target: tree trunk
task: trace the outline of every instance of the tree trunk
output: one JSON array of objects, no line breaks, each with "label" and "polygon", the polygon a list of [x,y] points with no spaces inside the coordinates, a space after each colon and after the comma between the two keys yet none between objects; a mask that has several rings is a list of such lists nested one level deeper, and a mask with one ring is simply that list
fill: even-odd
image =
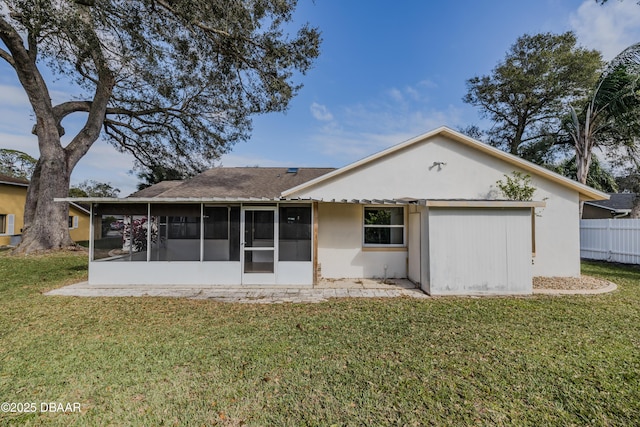
[{"label": "tree trunk", "polygon": [[27,194],[25,206],[24,227],[22,231],[22,243],[14,250],[13,254],[26,254],[51,250],[58,250],[75,245],[69,234],[68,220],[69,212],[67,203],[53,202],[54,198],[68,197],[68,192],[71,172],[68,168],[65,152],[58,142],[53,141],[47,146],[51,149],[44,151],[36,165]]},{"label": "tree trunk", "polygon": [[[587,179],[592,157],[591,146],[591,137],[587,133],[590,128],[585,126],[582,130],[582,132],[578,131],[577,135],[574,137],[574,141],[576,152],[576,177],[579,183],[586,184]],[[579,218],[582,218],[584,201],[579,201]]]},{"label": "tree trunk", "polygon": [[[88,6],[84,3],[78,2],[85,5],[79,7],[78,12],[86,26],[79,37],[89,37],[88,42],[83,53],[92,58],[97,74],[96,88],[93,100],[79,103],[69,102],[53,107],[47,85],[37,66],[37,50],[29,34],[29,50],[24,44],[23,36],[19,33],[0,15],[0,38],[9,50],[10,55],[2,49],[3,57],[14,69],[29,99],[37,120],[34,133],[38,136],[38,143],[40,154],[27,194],[21,243],[13,252],[17,254],[25,254],[47,250],[62,249],[74,244],[69,235],[68,218],[68,203],[54,202],[54,198],[63,198],[68,196],[71,172],[79,160],[83,157],[98,138],[103,125],[107,107],[116,80],[102,51],[102,45],[94,29]],[[66,147],[62,147],[60,137],[64,133],[61,125],[63,118],[75,112],[89,112],[84,126]]]}]

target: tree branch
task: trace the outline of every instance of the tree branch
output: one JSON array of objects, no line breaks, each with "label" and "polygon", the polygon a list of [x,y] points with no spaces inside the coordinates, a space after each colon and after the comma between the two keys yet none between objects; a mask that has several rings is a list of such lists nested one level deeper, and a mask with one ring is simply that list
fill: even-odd
[{"label": "tree branch", "polygon": [[0,58],[4,59],[10,65],[15,69],[15,63],[10,53],[2,49],[0,49]]},{"label": "tree branch", "polygon": [[91,101],[68,101],[53,107],[53,111],[57,121],[60,122],[67,116],[73,113],[78,112],[89,112],[91,108]]},{"label": "tree branch", "polygon": [[[13,26],[0,15],[0,38],[8,49],[13,63],[9,62],[13,67],[26,93],[37,119],[36,127],[37,133],[41,132],[46,133],[59,131],[52,113],[52,107],[49,92],[46,84],[34,61],[33,61],[23,43],[23,39]],[[41,153],[52,148],[47,146],[43,140],[39,138],[39,146]],[[3,56],[4,60],[8,59]]]},{"label": "tree branch", "polygon": [[[231,37],[231,34],[225,31],[212,28],[199,23],[194,18],[190,23],[206,31],[225,36],[226,37]],[[166,10],[172,14],[176,16],[181,16],[176,9],[172,8],[170,4],[163,0],[156,0],[156,3]]]},{"label": "tree branch", "polygon": [[[95,31],[88,6],[81,6],[79,6],[79,13],[86,28],[82,33],[86,40],[87,53],[91,58],[97,70],[97,83],[93,99],[90,103],[89,114],[84,126],[65,148],[66,158],[70,171],[87,152],[93,143],[98,139],[105,116],[107,107],[115,85],[115,78],[107,60],[102,50],[102,45]],[[73,105],[65,103],[70,107]]]}]

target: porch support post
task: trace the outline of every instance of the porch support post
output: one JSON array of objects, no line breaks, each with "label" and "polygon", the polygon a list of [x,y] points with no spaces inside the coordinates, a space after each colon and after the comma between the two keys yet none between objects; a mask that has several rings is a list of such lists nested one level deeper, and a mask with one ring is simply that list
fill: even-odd
[{"label": "porch support post", "polygon": [[312,250],[313,254],[312,258],[313,282],[312,282],[314,287],[318,285],[319,278],[318,265],[318,202],[313,202],[312,207],[313,228],[312,239]]},{"label": "porch support post", "polygon": [[146,262],[150,262],[151,258],[151,254],[152,234],[153,230],[152,229],[151,208],[151,204],[147,202],[147,258]]},{"label": "porch support post", "polygon": [[200,262],[204,262],[204,203],[201,203],[200,206]]},{"label": "porch support post", "polygon": [[90,219],[89,242],[89,262],[93,261],[94,257],[94,239],[95,233],[94,228],[95,230],[94,207],[94,203],[90,203]]}]

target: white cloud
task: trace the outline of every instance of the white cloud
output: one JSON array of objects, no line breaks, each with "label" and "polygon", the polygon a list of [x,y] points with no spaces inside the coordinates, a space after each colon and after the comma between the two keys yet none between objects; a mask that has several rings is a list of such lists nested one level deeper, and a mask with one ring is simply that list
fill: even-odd
[{"label": "white cloud", "polygon": [[393,88],[389,90],[388,93],[391,98],[392,99],[397,102],[402,102],[404,101],[404,97],[401,91],[395,88]]},{"label": "white cloud", "polygon": [[605,60],[610,60],[627,47],[640,41],[640,5],[635,1],[629,0],[625,1],[611,0],[601,6],[593,0],[585,0],[575,13],[571,14],[569,21],[571,27],[575,32],[580,43],[587,47],[601,51]]},{"label": "white cloud", "polygon": [[4,132],[0,130],[0,148],[4,148],[22,151],[30,155],[35,158],[39,157],[38,145],[36,136],[28,134],[17,134],[10,132]]},{"label": "white cloud", "polygon": [[74,169],[71,179],[73,184],[79,183],[85,180],[95,180],[101,182],[109,182],[113,186],[121,190],[120,196],[126,196],[136,190],[137,178],[129,172],[133,169],[134,159],[131,154],[118,152],[113,146],[102,140],[97,140],[88,152],[78,163]]},{"label": "white cloud", "polygon": [[310,111],[315,119],[321,121],[329,121],[333,120],[333,116],[326,106],[313,102],[310,107]]},{"label": "white cloud", "polygon": [[10,106],[30,109],[30,105],[27,97],[25,92],[21,86],[12,85],[4,84],[0,84],[0,92],[2,95],[2,103],[4,107]]},{"label": "white cloud", "polygon": [[339,164],[346,164],[446,124],[453,127],[460,125],[462,121],[462,113],[457,107],[449,106],[443,111],[437,110],[429,106],[426,101],[428,97],[424,90],[428,85],[417,84],[412,86],[408,86],[402,91],[392,88],[381,93],[379,97],[359,104],[342,106],[334,120],[318,128],[310,137],[310,141],[318,152],[336,159]]}]

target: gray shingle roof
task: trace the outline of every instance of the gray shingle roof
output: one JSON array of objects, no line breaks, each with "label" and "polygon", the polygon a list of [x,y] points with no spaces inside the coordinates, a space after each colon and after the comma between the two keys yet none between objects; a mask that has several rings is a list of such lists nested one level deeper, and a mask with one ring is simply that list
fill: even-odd
[{"label": "gray shingle roof", "polygon": [[133,194],[129,197],[156,197],[169,198],[186,197],[203,198],[210,197],[247,198],[251,197],[262,198],[274,198],[279,197],[283,191],[318,177],[334,170],[334,168],[298,168],[296,173],[287,173],[289,168],[237,167],[217,167],[206,171],[190,179],[182,181],[165,181]]},{"label": "gray shingle roof", "polygon": [[586,202],[591,205],[607,209],[614,210],[628,210],[632,209],[635,196],[635,193],[609,193],[611,199],[607,200],[602,200]]},{"label": "gray shingle roof", "polygon": [[168,190],[183,183],[185,181],[177,180],[170,180],[168,181],[162,181],[149,187],[143,189],[133,193],[127,197],[155,197],[163,192]]},{"label": "gray shingle roof", "polygon": [[29,181],[24,179],[18,178],[13,177],[8,175],[0,174],[0,182],[10,184],[15,184],[19,185],[24,186],[29,184]]}]

